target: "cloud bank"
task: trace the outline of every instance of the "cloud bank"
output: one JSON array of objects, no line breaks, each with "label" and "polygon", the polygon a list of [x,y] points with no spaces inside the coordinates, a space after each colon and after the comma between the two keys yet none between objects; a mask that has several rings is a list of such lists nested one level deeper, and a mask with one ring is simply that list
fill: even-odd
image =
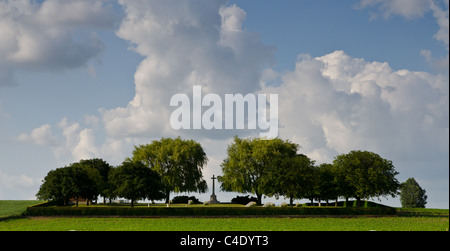
[{"label": "cloud bank", "polygon": [[75,1],[47,0],[40,3],[28,0],[1,0],[0,5],[0,49],[0,86],[17,84],[13,74],[18,70],[49,71],[59,71],[87,66],[88,61],[96,57],[104,50],[104,44],[94,32],[99,29],[112,29],[114,24],[118,20],[118,16],[108,2],[103,0],[81,0]]}]

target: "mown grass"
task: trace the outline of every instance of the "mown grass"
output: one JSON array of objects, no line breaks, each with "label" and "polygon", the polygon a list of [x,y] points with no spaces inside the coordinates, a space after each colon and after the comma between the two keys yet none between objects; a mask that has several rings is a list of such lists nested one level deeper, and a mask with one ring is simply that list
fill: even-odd
[{"label": "mown grass", "polygon": [[449,225],[449,219],[441,217],[392,217],[370,218],[366,217],[346,218],[84,218],[75,217],[71,218],[29,218],[13,219],[0,222],[0,231],[112,231],[373,231],[448,231]]},{"label": "mown grass", "polygon": [[[112,217],[104,218],[74,217],[38,217],[30,218],[20,217],[25,211],[28,206],[40,203],[40,201],[0,201],[0,231],[68,231],[72,230],[81,231],[368,231],[372,230],[381,231],[449,231],[449,209],[396,209],[401,212],[400,216],[386,217],[358,217],[340,218],[336,217],[278,218],[265,217],[259,218],[236,218],[232,217],[226,218],[196,218],[192,217],[156,218],[116,218]],[[171,205],[184,208],[187,205]],[[221,205],[208,205],[216,208]],[[149,206],[144,203],[139,206]],[[152,205],[156,207],[165,205]]]}]

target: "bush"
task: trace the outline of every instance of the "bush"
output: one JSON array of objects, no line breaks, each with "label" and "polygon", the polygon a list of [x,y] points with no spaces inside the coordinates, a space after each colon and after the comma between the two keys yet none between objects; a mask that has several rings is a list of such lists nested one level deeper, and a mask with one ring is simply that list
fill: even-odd
[{"label": "bush", "polygon": [[65,207],[56,207],[52,206],[48,207],[41,206],[39,207],[28,207],[26,214],[29,216],[140,216],[229,216],[256,216],[263,215],[267,216],[274,215],[396,215],[396,209],[389,207],[359,208],[348,208],[322,207],[318,208],[308,207],[270,207],[266,208],[262,207],[168,207],[137,207],[133,208],[129,207]]},{"label": "bush", "polygon": [[253,197],[249,197],[249,195],[245,196],[238,196],[232,199],[231,202],[232,204],[236,204],[247,205],[248,203],[254,201],[252,202],[257,202],[257,198]]},{"label": "bush", "polygon": [[171,203],[176,204],[189,204],[189,201],[192,201],[191,204],[201,204],[198,199],[193,196],[190,197],[186,196],[177,196],[172,199]]}]

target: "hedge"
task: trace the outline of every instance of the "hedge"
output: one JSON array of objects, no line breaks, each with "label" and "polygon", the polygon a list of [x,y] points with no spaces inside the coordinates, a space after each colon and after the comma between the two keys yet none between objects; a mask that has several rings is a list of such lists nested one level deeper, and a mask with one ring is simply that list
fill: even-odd
[{"label": "hedge", "polygon": [[173,207],[169,208],[161,207],[148,208],[144,207],[137,207],[133,208],[129,207],[60,207],[50,206],[48,207],[41,206],[37,207],[27,207],[26,216],[125,216],[146,217],[181,216],[255,216],[292,216],[327,215],[335,216],[375,215],[396,215],[396,209],[389,207],[359,208],[311,207],[270,207],[266,208],[262,207],[252,207],[248,208],[242,207],[180,207],[181,208]]}]

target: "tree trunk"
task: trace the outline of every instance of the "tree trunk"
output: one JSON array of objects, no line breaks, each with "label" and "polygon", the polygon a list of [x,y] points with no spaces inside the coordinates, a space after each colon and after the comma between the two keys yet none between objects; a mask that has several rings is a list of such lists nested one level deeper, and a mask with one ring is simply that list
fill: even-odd
[{"label": "tree trunk", "polygon": [[131,199],[131,207],[134,207],[134,199]]},{"label": "tree trunk", "polygon": [[346,207],[349,207],[348,198],[347,196],[345,199],[346,200],[345,205],[346,203]]},{"label": "tree trunk", "polygon": [[290,206],[293,207],[293,197],[290,197]]},{"label": "tree trunk", "polygon": [[311,204],[312,207],[313,205],[313,198],[310,198]]},{"label": "tree trunk", "polygon": [[361,205],[361,199],[362,198],[358,197],[356,199],[356,206],[358,209]]},{"label": "tree trunk", "polygon": [[76,197],[76,207],[78,207],[78,203],[79,201],[78,197]]},{"label": "tree trunk", "polygon": [[166,192],[166,198],[165,202],[166,204],[170,203],[170,190],[167,189]]},{"label": "tree trunk", "polygon": [[258,205],[262,205],[262,194],[256,194],[257,196],[257,203]]}]

